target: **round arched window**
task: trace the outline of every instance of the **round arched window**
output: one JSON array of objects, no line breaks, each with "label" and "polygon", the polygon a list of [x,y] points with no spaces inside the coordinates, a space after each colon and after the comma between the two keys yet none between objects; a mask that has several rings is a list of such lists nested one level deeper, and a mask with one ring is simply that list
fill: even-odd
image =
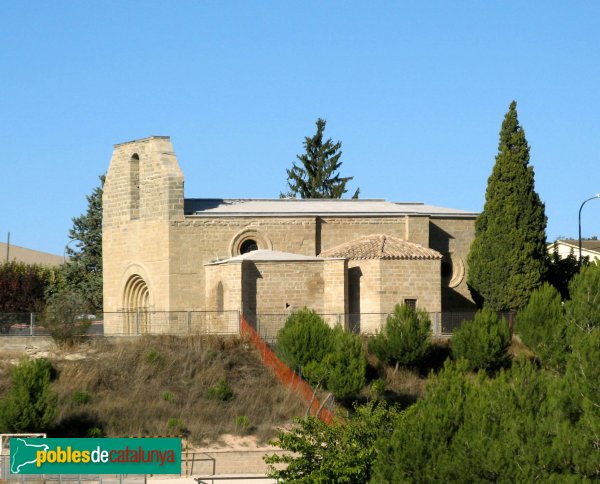
[{"label": "round arched window", "polygon": [[242,242],[242,243],[239,250],[240,254],[244,254],[249,252],[258,250],[258,245],[255,239],[247,239]]}]

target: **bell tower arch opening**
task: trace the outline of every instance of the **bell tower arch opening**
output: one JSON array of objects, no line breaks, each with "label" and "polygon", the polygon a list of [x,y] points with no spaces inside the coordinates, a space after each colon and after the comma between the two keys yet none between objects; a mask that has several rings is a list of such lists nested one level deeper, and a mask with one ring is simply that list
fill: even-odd
[{"label": "bell tower arch opening", "polygon": [[139,219],[140,213],[140,177],[139,166],[140,162],[138,153],[134,153],[129,161],[130,187],[130,216],[131,220]]}]

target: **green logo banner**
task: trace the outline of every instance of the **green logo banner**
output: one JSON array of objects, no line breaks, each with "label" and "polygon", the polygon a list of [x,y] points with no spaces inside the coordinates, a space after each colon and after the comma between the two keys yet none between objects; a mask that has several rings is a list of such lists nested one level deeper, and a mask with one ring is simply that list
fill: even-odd
[{"label": "green logo banner", "polygon": [[181,439],[176,438],[26,438],[13,437],[10,441],[10,474],[181,474]]}]

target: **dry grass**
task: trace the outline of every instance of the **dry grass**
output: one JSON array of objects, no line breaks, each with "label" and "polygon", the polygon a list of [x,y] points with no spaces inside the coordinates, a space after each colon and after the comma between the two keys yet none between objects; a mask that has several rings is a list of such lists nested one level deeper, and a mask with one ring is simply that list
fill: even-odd
[{"label": "dry grass", "polygon": [[[186,435],[197,444],[215,441],[223,434],[253,434],[263,441],[276,435],[276,427],[291,422],[294,416],[303,415],[305,405],[298,396],[280,385],[272,373],[262,365],[257,354],[247,343],[237,338],[153,336],[118,342],[98,341],[91,344],[84,352],[86,358],[76,361],[62,359],[52,362],[58,371],[58,377],[53,385],[59,396],[59,409],[54,436],[88,436],[101,431],[103,435],[113,437],[123,436]],[[231,389],[235,398],[226,402],[209,398],[207,390],[223,379]]]}]

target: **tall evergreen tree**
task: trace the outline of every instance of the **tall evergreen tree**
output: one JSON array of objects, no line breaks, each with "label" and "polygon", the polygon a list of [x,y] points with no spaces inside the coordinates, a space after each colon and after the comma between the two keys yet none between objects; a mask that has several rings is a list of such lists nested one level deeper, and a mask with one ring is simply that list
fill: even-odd
[{"label": "tall evergreen tree", "polygon": [[[338,171],[342,163],[340,159],[341,155],[341,142],[333,143],[331,137],[323,142],[323,133],[327,122],[320,118],[316,121],[317,131],[313,137],[305,137],[304,145],[306,152],[296,156],[301,164],[297,165],[294,161],[292,168],[287,170],[289,193],[279,195],[284,198],[285,196],[305,198],[340,198],[347,192],[346,185],[354,177],[341,177]],[[359,190],[358,188],[352,198],[358,198]]]},{"label": "tall evergreen tree", "polygon": [[547,270],[546,239],[545,231],[547,221],[543,204],[534,189],[534,171],[529,162],[529,148],[523,128],[519,125],[515,101],[513,101],[504,119],[500,133],[499,149],[494,168],[488,182],[484,209],[476,221],[476,234],[468,256],[469,273],[468,284],[476,302],[494,310],[515,310],[525,306],[533,290],[541,284]]},{"label": "tall evergreen tree", "polygon": [[105,176],[100,176],[101,185],[94,189],[91,195],[87,196],[88,205],[86,213],[73,219],[73,226],[69,231],[69,238],[75,241],[76,249],[67,246],[66,250],[69,260],[64,269],[64,282],[68,289],[81,295],[88,304],[91,311],[102,311],[102,293],[103,289],[102,278],[102,199],[103,187]]}]

